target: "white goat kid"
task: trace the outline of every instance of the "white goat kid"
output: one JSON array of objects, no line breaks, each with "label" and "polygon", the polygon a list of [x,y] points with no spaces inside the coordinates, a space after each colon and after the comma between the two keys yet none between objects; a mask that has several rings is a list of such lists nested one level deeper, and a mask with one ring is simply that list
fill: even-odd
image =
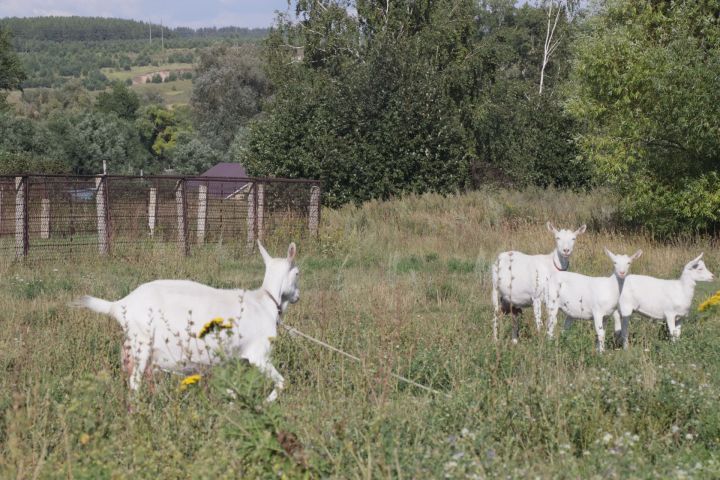
[{"label": "white goat kid", "polygon": [[715,277],[706,267],[702,260],[703,252],[698,257],[686,264],[679,279],[675,280],[668,280],[642,275],[630,275],[626,278],[624,287],[619,299],[619,310],[622,317],[622,323],[620,327],[620,335],[624,348],[628,348],[628,327],[630,316],[636,311],[645,316],[657,320],[665,319],[672,341],[676,341],[680,337],[682,318],[688,314],[692,302],[696,281],[712,281]]},{"label": "white goat kid", "polygon": [[536,324],[538,331],[542,329],[542,304],[546,298],[546,290],[549,277],[556,272],[565,271],[569,268],[569,258],[573,250],[577,236],[585,232],[586,224],[574,231],[563,229],[558,231],[551,222],[547,222],[546,227],[555,237],[556,247],[554,251],[546,255],[528,255],[515,251],[504,252],[499,254],[493,268],[492,277],[493,281],[492,302],[494,308],[493,323],[493,337],[497,342],[498,336],[498,318],[501,314],[513,313],[513,327],[512,342],[517,344],[519,323],[519,317],[522,308],[532,305]]},{"label": "white goat kid", "polygon": [[593,277],[571,272],[558,272],[550,278],[548,285],[548,293],[547,306],[549,319],[548,324],[548,336],[552,338],[557,320],[558,309],[566,313],[565,330],[570,327],[574,319],[593,319],[597,338],[597,348],[600,353],[604,350],[605,333],[603,323],[604,317],[613,314],[617,322],[619,318],[617,311],[618,301],[632,262],[642,255],[641,249],[631,256],[614,254],[605,247],[605,252],[613,262],[614,268],[613,273],[608,277]]},{"label": "white goat kid", "polygon": [[123,365],[129,375],[129,388],[139,390],[143,376],[153,368],[179,373],[192,373],[203,367],[216,364],[228,358],[244,358],[273,380],[275,387],[267,400],[275,400],[285,381],[270,362],[271,340],[276,337],[278,320],[289,304],[299,301],[298,269],[294,264],[296,249],[294,242],[289,245],[287,258],[272,258],[258,241],[260,251],[265,264],[265,274],[262,287],[256,290],[218,289],[188,280],[157,280],[141,285],[123,299],[112,302],[88,296],[81,297],[75,304],[115,318],[124,329]]}]

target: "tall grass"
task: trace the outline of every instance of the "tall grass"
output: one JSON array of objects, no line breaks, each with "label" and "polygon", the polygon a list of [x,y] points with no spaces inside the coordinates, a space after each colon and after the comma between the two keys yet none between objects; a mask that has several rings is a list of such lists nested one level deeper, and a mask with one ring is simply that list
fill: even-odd
[{"label": "tall grass", "polygon": [[[716,478],[720,475],[720,361],[716,348],[720,325],[714,313],[691,314],[679,343],[671,344],[662,325],[638,318],[631,322],[631,349],[595,354],[591,323],[579,322],[557,341],[536,334],[527,313],[518,346],[510,346],[510,321],[503,322],[499,344],[491,341],[490,269],[496,253],[511,248],[533,253],[549,253],[554,244],[543,223],[548,219],[566,227],[588,223],[589,232],[579,238],[570,268],[587,274],[609,275],[612,266],[602,252],[604,244],[616,252],[646,251],[632,271],[667,277],[678,276],[685,262],[705,249],[709,269],[717,273],[719,263],[708,238],[661,245],[644,236],[613,229],[613,201],[601,192],[581,194],[540,191],[484,191],[452,197],[426,195],[324,212],[321,239],[299,245],[302,297],[284,319],[289,324],[363,358],[359,365],[296,337],[279,335],[273,361],[287,380],[287,387],[275,405],[261,403],[272,387],[256,371],[239,362],[217,368],[198,385],[180,392],[177,377],[157,374],[154,394],[144,393],[128,414],[129,400],[119,367],[121,332],[113,320],[64,306],[74,296],[87,293],[106,298],[120,298],[142,282],[157,278],[190,278],[219,287],[255,287],[262,281],[262,260],[243,256],[244,245],[204,249],[187,260],[159,250],[125,258],[7,266],[0,292],[3,328],[0,332],[0,410],[0,477],[141,478],[303,478],[466,478],[470,477],[637,478],[677,477]],[[450,394],[450,398],[432,395],[392,379],[391,370]],[[273,238],[268,248],[277,255],[285,251],[290,238]],[[700,284],[695,302],[717,289],[717,285]]]}]

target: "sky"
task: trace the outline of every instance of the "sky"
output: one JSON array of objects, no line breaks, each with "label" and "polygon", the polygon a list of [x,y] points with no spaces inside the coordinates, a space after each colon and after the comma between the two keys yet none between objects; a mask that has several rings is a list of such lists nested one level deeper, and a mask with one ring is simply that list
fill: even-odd
[{"label": "sky", "polygon": [[94,16],[124,18],[163,24],[171,27],[184,26],[195,28],[216,26],[267,27],[271,25],[275,16],[275,11],[288,11],[288,0],[122,0],[118,1],[108,0],[0,0],[0,17],[57,16]]}]

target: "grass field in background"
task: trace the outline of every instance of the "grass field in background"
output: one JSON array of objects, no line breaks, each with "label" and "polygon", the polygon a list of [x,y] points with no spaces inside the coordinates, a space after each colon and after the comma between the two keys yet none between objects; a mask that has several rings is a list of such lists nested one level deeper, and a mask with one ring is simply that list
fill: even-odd
[{"label": "grass field in background", "polygon": [[[114,320],[65,305],[83,293],[116,300],[144,282],[159,278],[189,278],[218,287],[258,288],[264,271],[259,254],[245,256],[241,245],[210,246],[187,260],[160,249],[113,259],[91,258],[4,267],[0,298],[3,319],[0,334],[0,478],[319,478],[717,478],[720,474],[720,357],[718,353],[720,322],[715,312],[690,314],[678,343],[671,344],[662,325],[633,317],[629,351],[612,349],[598,356],[591,322],[578,321],[561,339],[550,341],[535,333],[531,312],[526,310],[519,346],[510,345],[510,320],[502,322],[500,343],[491,340],[490,271],[497,252],[513,248],[530,253],[549,253],[555,243],[543,225],[548,218],[564,228],[588,223],[588,233],[579,237],[571,262],[571,271],[609,276],[612,266],[602,246],[622,254],[644,249],[632,272],[677,278],[685,263],[705,250],[707,267],[716,274],[720,269],[716,244],[706,239],[660,244],[643,235],[613,229],[613,200],[602,192],[581,194],[534,190],[522,192],[486,191],[447,197],[428,195],[322,211],[321,239],[299,243],[301,301],[288,310],[285,322],[363,358],[361,366],[285,332],[275,341],[274,364],[286,378],[286,390],[270,406],[262,401],[272,388],[259,373],[238,362],[219,367],[197,385],[179,392],[178,377],[158,373],[154,392],[131,403],[120,370],[121,330]],[[392,370],[451,395],[435,396],[400,383],[388,375]],[[284,254],[291,238],[272,238],[267,245],[272,254]],[[698,284],[694,306],[718,288],[718,284]],[[238,393],[238,399],[227,398],[228,387]]]},{"label": "grass field in background", "polygon": [[189,103],[192,92],[192,80],[178,80],[165,83],[148,83],[132,86],[131,89],[139,94],[150,92],[158,93],[163,97],[165,106],[171,107],[175,106],[186,105]]},{"label": "grass field in background", "polygon": [[108,79],[125,81],[127,79],[143,74],[147,74],[166,70],[173,71],[193,69],[194,65],[191,63],[165,63],[158,66],[151,65],[143,66],[134,66],[129,70],[114,68],[102,68],[101,71]]},{"label": "grass field in background", "polygon": [[[170,107],[189,104],[192,91],[192,80],[176,80],[165,83],[147,83],[130,86],[130,88],[140,95],[150,92],[156,93],[162,96],[165,106]],[[121,69],[107,68],[100,69],[110,80],[119,80],[124,81],[137,75],[169,70],[185,70],[193,68],[193,64],[187,63],[169,63],[156,66],[133,67],[129,72]],[[22,104],[22,92],[18,91],[12,91],[8,93],[7,102],[11,105],[18,107]],[[89,94],[94,97],[98,95],[100,91],[90,91]],[[29,93],[41,89],[28,88],[24,90]]]}]

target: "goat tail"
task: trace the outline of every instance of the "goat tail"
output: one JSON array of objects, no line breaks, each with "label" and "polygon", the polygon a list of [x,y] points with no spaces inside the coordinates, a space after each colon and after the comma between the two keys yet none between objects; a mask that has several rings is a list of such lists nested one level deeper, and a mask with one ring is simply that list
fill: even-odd
[{"label": "goat tail", "polygon": [[71,302],[69,306],[76,307],[80,307],[87,308],[98,313],[109,315],[111,314],[111,310],[114,303],[98,298],[86,295]]}]

